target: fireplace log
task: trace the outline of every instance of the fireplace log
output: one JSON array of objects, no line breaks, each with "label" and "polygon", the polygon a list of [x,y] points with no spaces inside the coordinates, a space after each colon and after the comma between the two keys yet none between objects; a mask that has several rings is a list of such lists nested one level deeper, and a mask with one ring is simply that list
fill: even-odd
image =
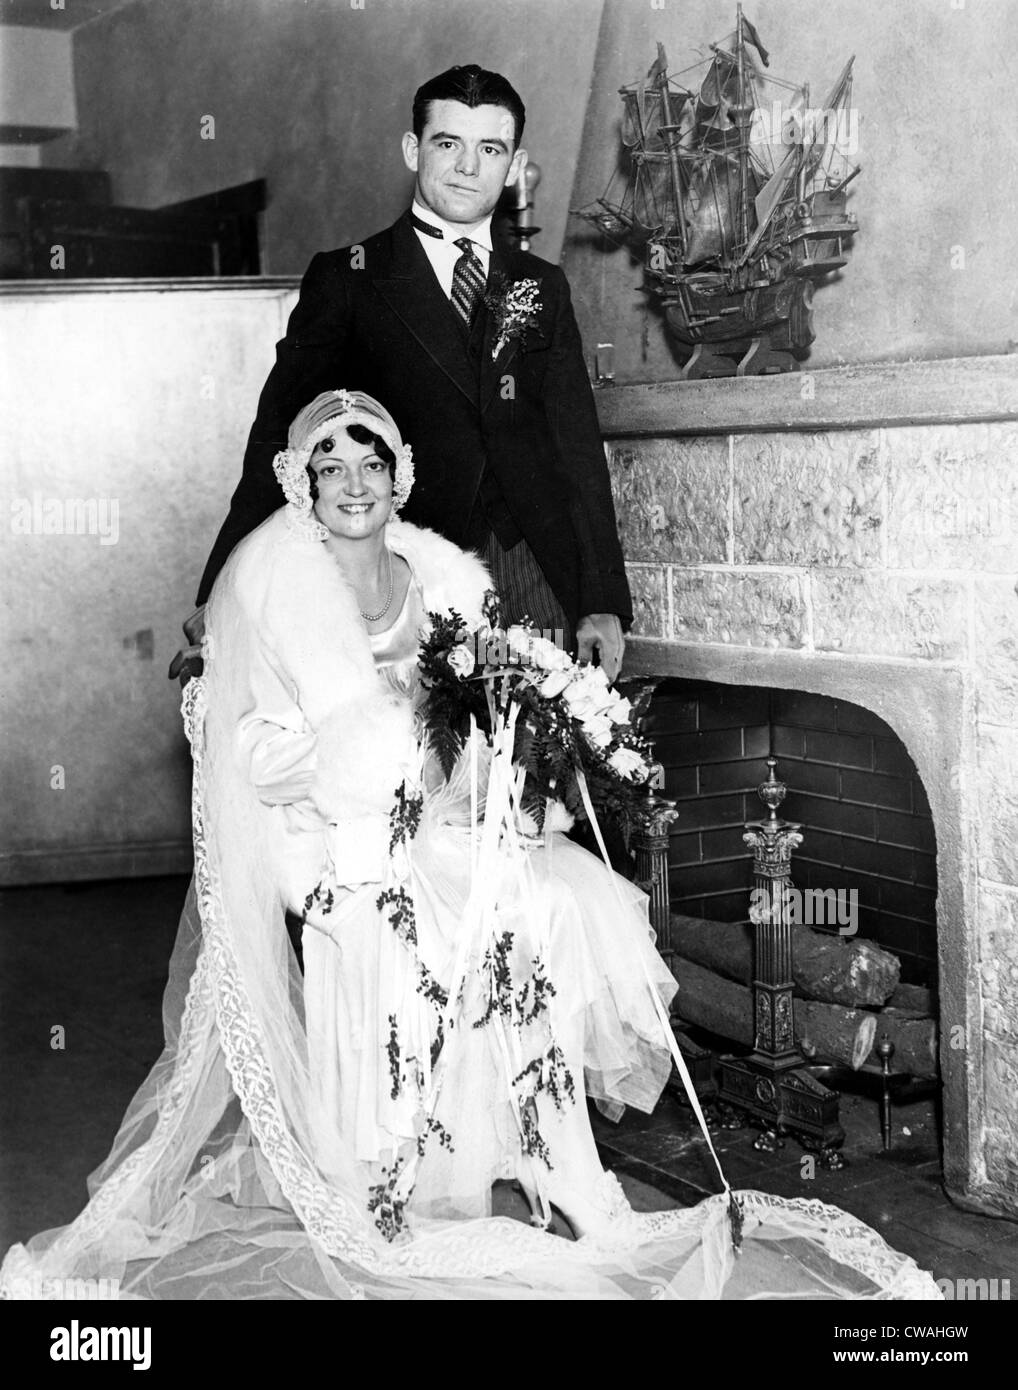
[{"label": "fireplace log", "polygon": [[796,1039],[810,1048],[810,1055],[822,1060],[846,1061],[854,1071],[864,1064],[871,1053],[877,1030],[875,1015],[862,1010],[847,1009],[839,1005],[812,1000],[797,1000],[793,1001]]},{"label": "fireplace log", "polygon": [[[674,1007],[682,1019],[738,1043],[751,1046],[753,1042],[752,990],[680,956],[673,956],[671,967],[679,986]],[[823,1060],[831,1060],[859,1069],[871,1051],[876,1034],[878,1015],[871,1012],[848,1009],[836,1004],[798,999],[793,1002],[795,1037],[809,1044]]]},{"label": "fireplace log", "polygon": [[887,1007],[906,1011],[919,1016],[931,1018],[936,1017],[938,1011],[936,993],[929,988],[922,986],[900,983],[886,1002]]},{"label": "fireplace log", "polygon": [[[801,925],[791,927],[793,948],[793,979],[799,996],[850,1007],[883,1005],[898,985],[900,962],[896,956],[867,941],[823,934]],[[752,982],[752,928],[746,924],[708,921],[675,913],[671,914],[671,945],[681,956],[746,986]]]},{"label": "fireplace log", "polygon": [[[938,1076],[937,1026],[933,1018],[918,1016],[912,1012],[888,1007],[873,1013],[876,1023],[874,1044],[885,1035],[894,1045],[894,1053],[889,1063],[893,1072],[905,1072],[915,1077],[928,1078]],[[880,1060],[874,1051],[867,1059],[868,1063],[880,1064]]]}]

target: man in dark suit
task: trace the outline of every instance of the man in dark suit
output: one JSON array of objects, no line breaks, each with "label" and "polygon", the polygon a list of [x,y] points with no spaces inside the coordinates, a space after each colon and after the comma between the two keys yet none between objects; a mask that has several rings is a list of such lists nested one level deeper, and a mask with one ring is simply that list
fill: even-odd
[{"label": "man in dark suit", "polygon": [[515,182],[528,157],[520,146],[524,106],[506,79],[472,66],[452,68],[419,88],[414,100],[413,129],[403,140],[404,159],[417,176],[413,207],[388,229],[355,246],[314,256],[259,403],[238,487],[202,579],[197,601],[202,605],[233,546],[281,504],[271,464],[297,411],[321,391],[341,387],[365,391],[387,406],[414,452],[416,481],[404,516],[482,554],[489,564],[509,621],[528,613],[540,628],[564,628],[584,659],[596,655],[612,679],[618,672],[631,607],[601,437],[565,276],[557,266],[492,239],[491,217],[503,188]]}]

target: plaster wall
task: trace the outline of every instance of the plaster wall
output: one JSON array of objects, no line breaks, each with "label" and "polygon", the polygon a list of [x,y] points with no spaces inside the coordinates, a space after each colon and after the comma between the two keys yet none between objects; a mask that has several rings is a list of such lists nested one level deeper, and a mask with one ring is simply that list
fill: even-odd
[{"label": "plaster wall", "polygon": [[26,144],[22,145],[0,145],[0,167],[41,167],[42,161],[41,155],[42,147],[38,144]]},{"label": "plaster wall", "polygon": [[16,26],[0,26],[0,126],[51,129],[54,133],[74,127],[76,118],[71,35],[64,31]]},{"label": "plaster wall", "polygon": [[[849,207],[861,224],[845,269],[818,289],[813,303],[816,338],[809,361],[814,366],[1001,353],[1013,350],[1018,334],[1018,286],[1013,269],[1018,249],[1018,189],[1007,175],[1018,149],[1018,97],[1009,64],[1018,44],[1018,7],[1009,0],[838,0],[834,5],[817,0],[754,0],[745,8],[770,52],[770,73],[811,83],[811,104],[819,107],[849,55],[856,54],[853,102],[858,114],[858,177],[850,188]],[[732,32],[735,0],[606,0],[571,206],[583,206],[602,194],[621,159],[619,87],[645,75],[662,40],[673,74],[708,55],[706,44]],[[642,270],[623,249],[610,249],[592,228],[573,218],[564,254],[585,342],[614,341],[619,381],[665,381],[679,374],[659,318],[641,291]]]},{"label": "plaster wall", "polygon": [[[390,224],[408,204],[413,185],[400,154],[400,137],[410,127],[411,96],[422,81],[456,63],[474,63],[504,73],[520,92],[527,108],[525,146],[542,170],[534,251],[557,262],[563,239],[603,0],[388,0],[354,5],[338,0],[140,0],[74,32],[74,55],[81,132],[46,149],[47,165],[107,169],[112,173],[115,202],[151,208],[261,177],[267,178],[270,202],[265,218],[263,270],[274,275],[301,275],[313,253],[356,241]],[[215,119],[215,139],[200,138],[205,115]]]},{"label": "plaster wall", "polygon": [[6,425],[0,499],[0,628],[7,658],[0,673],[0,882],[28,882],[187,870],[190,863],[190,759],[179,716],[179,688],[165,678],[209,550],[227,509],[257,397],[294,298],[292,289],[241,289],[16,292],[0,295],[0,341],[9,346],[0,363],[7,398],[20,403]]}]

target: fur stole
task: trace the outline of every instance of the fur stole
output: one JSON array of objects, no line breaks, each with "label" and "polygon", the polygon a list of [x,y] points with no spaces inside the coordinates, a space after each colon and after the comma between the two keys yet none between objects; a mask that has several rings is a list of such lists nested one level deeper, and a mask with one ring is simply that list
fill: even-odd
[{"label": "fur stole", "polygon": [[[214,634],[238,627],[247,633],[241,649],[268,663],[304,716],[305,728],[317,734],[317,765],[311,797],[328,820],[389,813],[397,786],[416,767],[416,742],[409,702],[387,691],[378,676],[355,595],[323,543],[303,537],[290,525],[284,506],[236,547],[216,584],[209,605],[209,630]],[[481,622],[481,603],[492,582],[481,561],[433,532],[399,520],[386,527],[386,545],[408,562],[421,588],[426,612],[447,612],[454,607],[471,627]]]}]

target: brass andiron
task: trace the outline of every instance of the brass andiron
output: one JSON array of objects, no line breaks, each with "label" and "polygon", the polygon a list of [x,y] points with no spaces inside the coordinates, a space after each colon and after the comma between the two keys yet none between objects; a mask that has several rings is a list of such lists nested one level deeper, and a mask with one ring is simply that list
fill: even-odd
[{"label": "brass andiron", "polygon": [[817,1153],[823,1167],[838,1169],[845,1165],[840,1149],[846,1135],[839,1121],[839,1093],[823,1085],[809,1071],[807,1061],[794,1038],[792,951],[792,931],[786,908],[786,889],[791,885],[791,854],[802,842],[801,825],[779,819],[777,812],[787,793],[787,787],[775,776],[776,758],[768,758],[769,777],[756,789],[769,814],[765,820],[746,823],[744,840],[754,853],[754,903],[768,903],[750,914],[754,927],[753,1017],[755,1046],[747,1058],[723,1057],[720,1062],[719,1109],[726,1127],[741,1127],[740,1111],[763,1126],[753,1148],[770,1153],[784,1146],[784,1135],[793,1133],[806,1150]]},{"label": "brass andiron", "polygon": [[[653,761],[642,800],[636,806],[628,846],[634,853],[634,878],[636,885],[650,895],[649,914],[650,923],[656,934],[658,949],[669,966],[671,957],[670,902],[668,875],[669,827],[679,816],[674,802],[656,794],[665,786],[664,767]],[[634,726],[645,738],[651,700],[661,682],[659,678],[651,677],[620,681],[617,688],[630,699]]]},{"label": "brass andiron", "polygon": [[[673,966],[674,949],[672,944],[668,856],[670,826],[679,817],[675,802],[657,794],[664,786],[664,768],[656,762],[644,798],[637,810],[636,822],[629,842],[634,853],[635,884],[649,894],[649,921],[656,935],[658,952],[670,970]],[[702,1102],[712,1099],[716,1093],[711,1052],[691,1040],[684,1030],[686,1024],[672,1012],[671,1022],[676,1041],[682,1052],[696,1091]],[[636,725],[643,732],[651,698],[660,681],[651,679],[627,683],[628,692],[636,711]],[[688,1104],[684,1088],[674,1068],[668,1088],[680,1103]]]},{"label": "brass andiron", "polygon": [[[658,951],[667,966],[672,969],[674,953],[672,944],[668,863],[669,827],[678,816],[674,802],[655,794],[664,784],[664,768],[656,763],[645,797],[637,812],[637,826],[630,838],[635,858],[635,876],[637,885],[650,895],[649,920],[656,934]],[[709,1050],[692,1041],[684,1030],[685,1024],[673,1014],[671,1021],[677,1044],[681,1050],[698,1096],[703,1101],[713,1099],[716,1091],[713,1079],[712,1059]],[[677,1072],[673,1069],[669,1089],[682,1104],[689,1103]]]},{"label": "brass andiron", "polygon": [[657,936],[657,949],[670,967],[671,961],[670,897],[668,877],[669,827],[678,816],[674,802],[655,794],[664,784],[664,768],[659,764],[654,764],[645,797],[637,809],[638,821],[632,836],[636,882],[650,897],[649,920]]},{"label": "brass andiron", "polygon": [[[650,895],[649,920],[657,938],[658,950],[670,969],[672,956],[668,870],[669,829],[678,816],[675,802],[656,794],[665,787],[665,771],[661,763],[653,762],[644,797],[637,807],[629,843],[634,855],[634,876],[636,885]],[[646,726],[652,698],[661,682],[659,678],[652,677],[626,681],[619,686],[632,702],[634,725],[642,735],[647,736]]]}]

